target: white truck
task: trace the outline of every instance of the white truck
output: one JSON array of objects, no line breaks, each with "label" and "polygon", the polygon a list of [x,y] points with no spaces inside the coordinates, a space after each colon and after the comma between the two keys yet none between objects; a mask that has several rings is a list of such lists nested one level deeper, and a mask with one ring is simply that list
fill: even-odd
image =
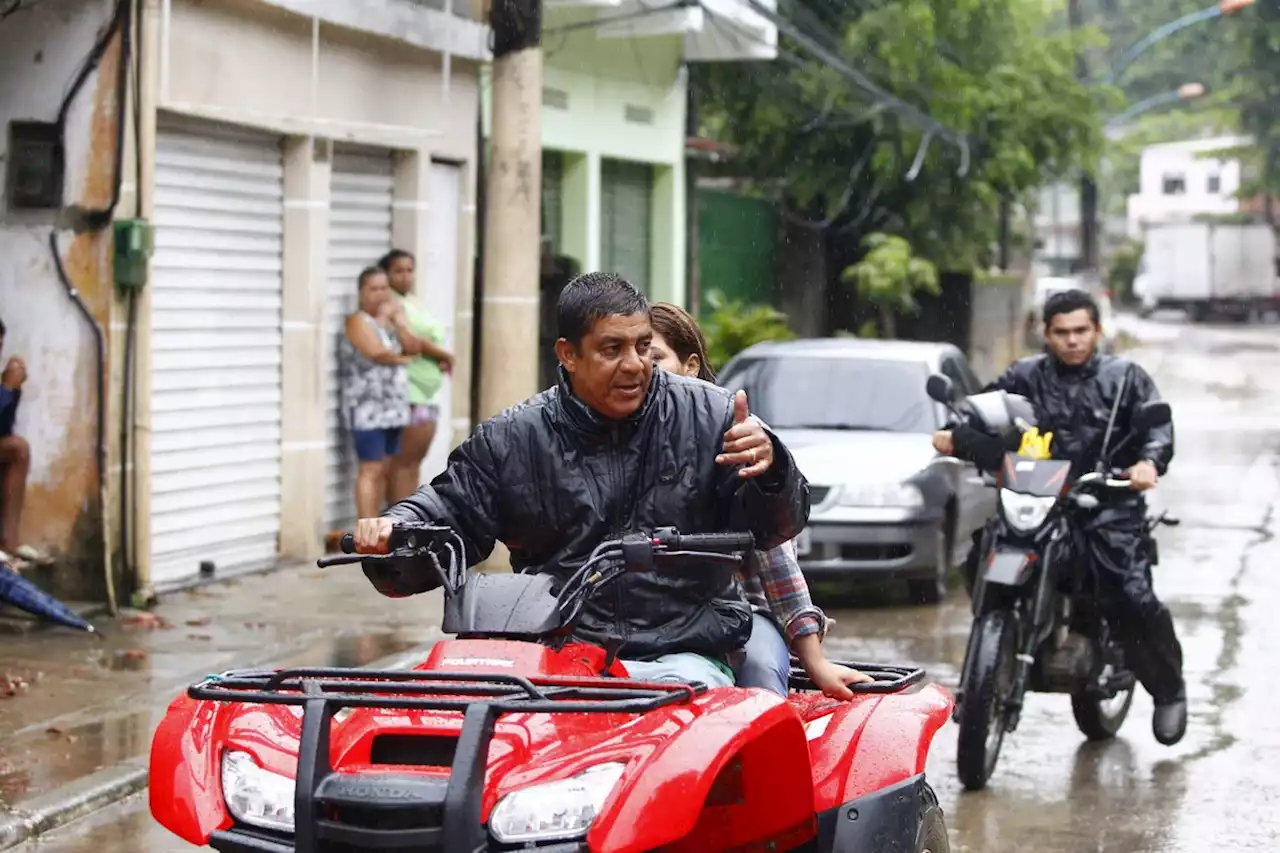
[{"label": "white truck", "polygon": [[1271,226],[1264,224],[1179,223],[1152,226],[1147,230],[1145,248],[1134,283],[1134,294],[1140,300],[1144,316],[1163,308],[1183,309],[1195,323],[1216,315],[1229,315],[1246,321],[1280,309],[1280,287],[1277,276],[1276,238]]}]

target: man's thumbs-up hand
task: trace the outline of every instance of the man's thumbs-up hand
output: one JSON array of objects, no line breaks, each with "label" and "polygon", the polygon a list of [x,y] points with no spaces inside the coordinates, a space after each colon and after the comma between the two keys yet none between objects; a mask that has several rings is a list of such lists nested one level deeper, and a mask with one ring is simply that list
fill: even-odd
[{"label": "man's thumbs-up hand", "polygon": [[750,418],[747,396],[743,389],[735,393],[733,425],[724,435],[723,451],[717,458],[717,463],[724,465],[746,465],[738,474],[744,478],[756,477],[766,472],[773,464],[774,450],[772,441],[758,420]]}]

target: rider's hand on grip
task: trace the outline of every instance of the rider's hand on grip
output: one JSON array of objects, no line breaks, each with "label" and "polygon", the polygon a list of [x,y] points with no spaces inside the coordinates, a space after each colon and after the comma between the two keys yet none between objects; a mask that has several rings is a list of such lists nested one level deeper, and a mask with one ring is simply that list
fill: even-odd
[{"label": "rider's hand on grip", "polygon": [[357,523],[355,534],[355,549],[357,553],[366,554],[387,554],[389,549],[389,540],[393,527],[393,521],[388,518],[378,517],[376,518],[362,518]]}]

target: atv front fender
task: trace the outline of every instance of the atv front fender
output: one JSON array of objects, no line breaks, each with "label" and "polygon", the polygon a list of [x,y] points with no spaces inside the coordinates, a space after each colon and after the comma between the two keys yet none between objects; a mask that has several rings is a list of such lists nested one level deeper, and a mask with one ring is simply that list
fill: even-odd
[{"label": "atv front fender", "polygon": [[816,834],[811,771],[803,724],[793,708],[779,696],[764,691],[726,690],[708,692],[689,705],[671,706],[671,736],[630,770],[595,822],[587,838],[591,850],[603,853],[640,853],[672,845],[677,849],[729,849],[779,836],[807,841]]},{"label": "atv front fender", "polygon": [[149,766],[149,800],[151,812],[158,823],[192,845],[206,846],[213,831],[231,826],[231,819],[221,794],[220,757],[212,747],[217,737],[215,730],[219,717],[218,703],[192,700],[183,694],[171,703],[153,738]]},{"label": "atv front fender", "polygon": [[884,695],[863,715],[857,707],[837,710],[822,737],[814,739],[815,797],[817,811],[822,812],[848,804],[862,797],[887,789],[924,772],[932,739],[948,719],[954,700],[949,691],[936,684],[929,684],[917,692]]}]

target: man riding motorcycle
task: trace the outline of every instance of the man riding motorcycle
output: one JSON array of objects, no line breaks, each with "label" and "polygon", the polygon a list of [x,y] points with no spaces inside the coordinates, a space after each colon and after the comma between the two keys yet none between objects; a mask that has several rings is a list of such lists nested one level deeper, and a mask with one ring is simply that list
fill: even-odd
[{"label": "man riding motorcycle", "polygon": [[[1173,745],[1185,735],[1187,709],[1181,649],[1170,614],[1152,588],[1144,528],[1146,504],[1140,493],[1154,487],[1175,453],[1172,425],[1151,430],[1143,445],[1124,448],[1113,462],[1126,470],[1134,493],[1113,499],[1084,532],[1084,551],[1095,574],[1104,614],[1125,649],[1126,663],[1154,699],[1153,732],[1160,744]],[[983,391],[1001,390],[1027,398],[1036,409],[1040,433],[1053,432],[1051,451],[1054,458],[1071,461],[1073,477],[1093,470],[1100,457],[1114,402],[1121,397],[1113,435],[1124,435],[1135,411],[1144,403],[1160,398],[1153,381],[1143,368],[1127,359],[1097,353],[1100,336],[1099,309],[1092,297],[1080,289],[1057,293],[1046,301],[1043,312],[1048,353],[1018,361]],[[942,454],[963,456],[981,464],[992,458],[991,449],[973,436],[971,427],[936,432],[933,445]],[[978,535],[966,569],[971,579],[976,574]]]},{"label": "man riding motorcycle", "polygon": [[[513,569],[546,572],[567,580],[600,541],[625,532],[674,527],[685,533],[750,530],[761,548],[772,548],[797,535],[809,518],[808,486],[785,447],[748,414],[745,394],[735,397],[711,385],[653,370],[649,304],[631,284],[610,273],[589,273],[567,284],[558,302],[560,380],[558,385],[480,424],[450,456],[447,471],[378,518],[359,520],[355,538],[360,553],[384,553],[396,521],[441,523],[454,529],[466,543],[468,565],[486,559],[499,539],[510,549]],[[614,582],[609,593],[589,601],[574,636],[580,640],[613,647],[633,678],[702,681],[710,687],[732,686],[731,660],[751,635],[752,613],[735,573],[717,565],[695,565],[678,570],[630,572]],[[433,589],[439,581],[403,567],[365,566],[366,574],[381,593],[395,598]]]}]

